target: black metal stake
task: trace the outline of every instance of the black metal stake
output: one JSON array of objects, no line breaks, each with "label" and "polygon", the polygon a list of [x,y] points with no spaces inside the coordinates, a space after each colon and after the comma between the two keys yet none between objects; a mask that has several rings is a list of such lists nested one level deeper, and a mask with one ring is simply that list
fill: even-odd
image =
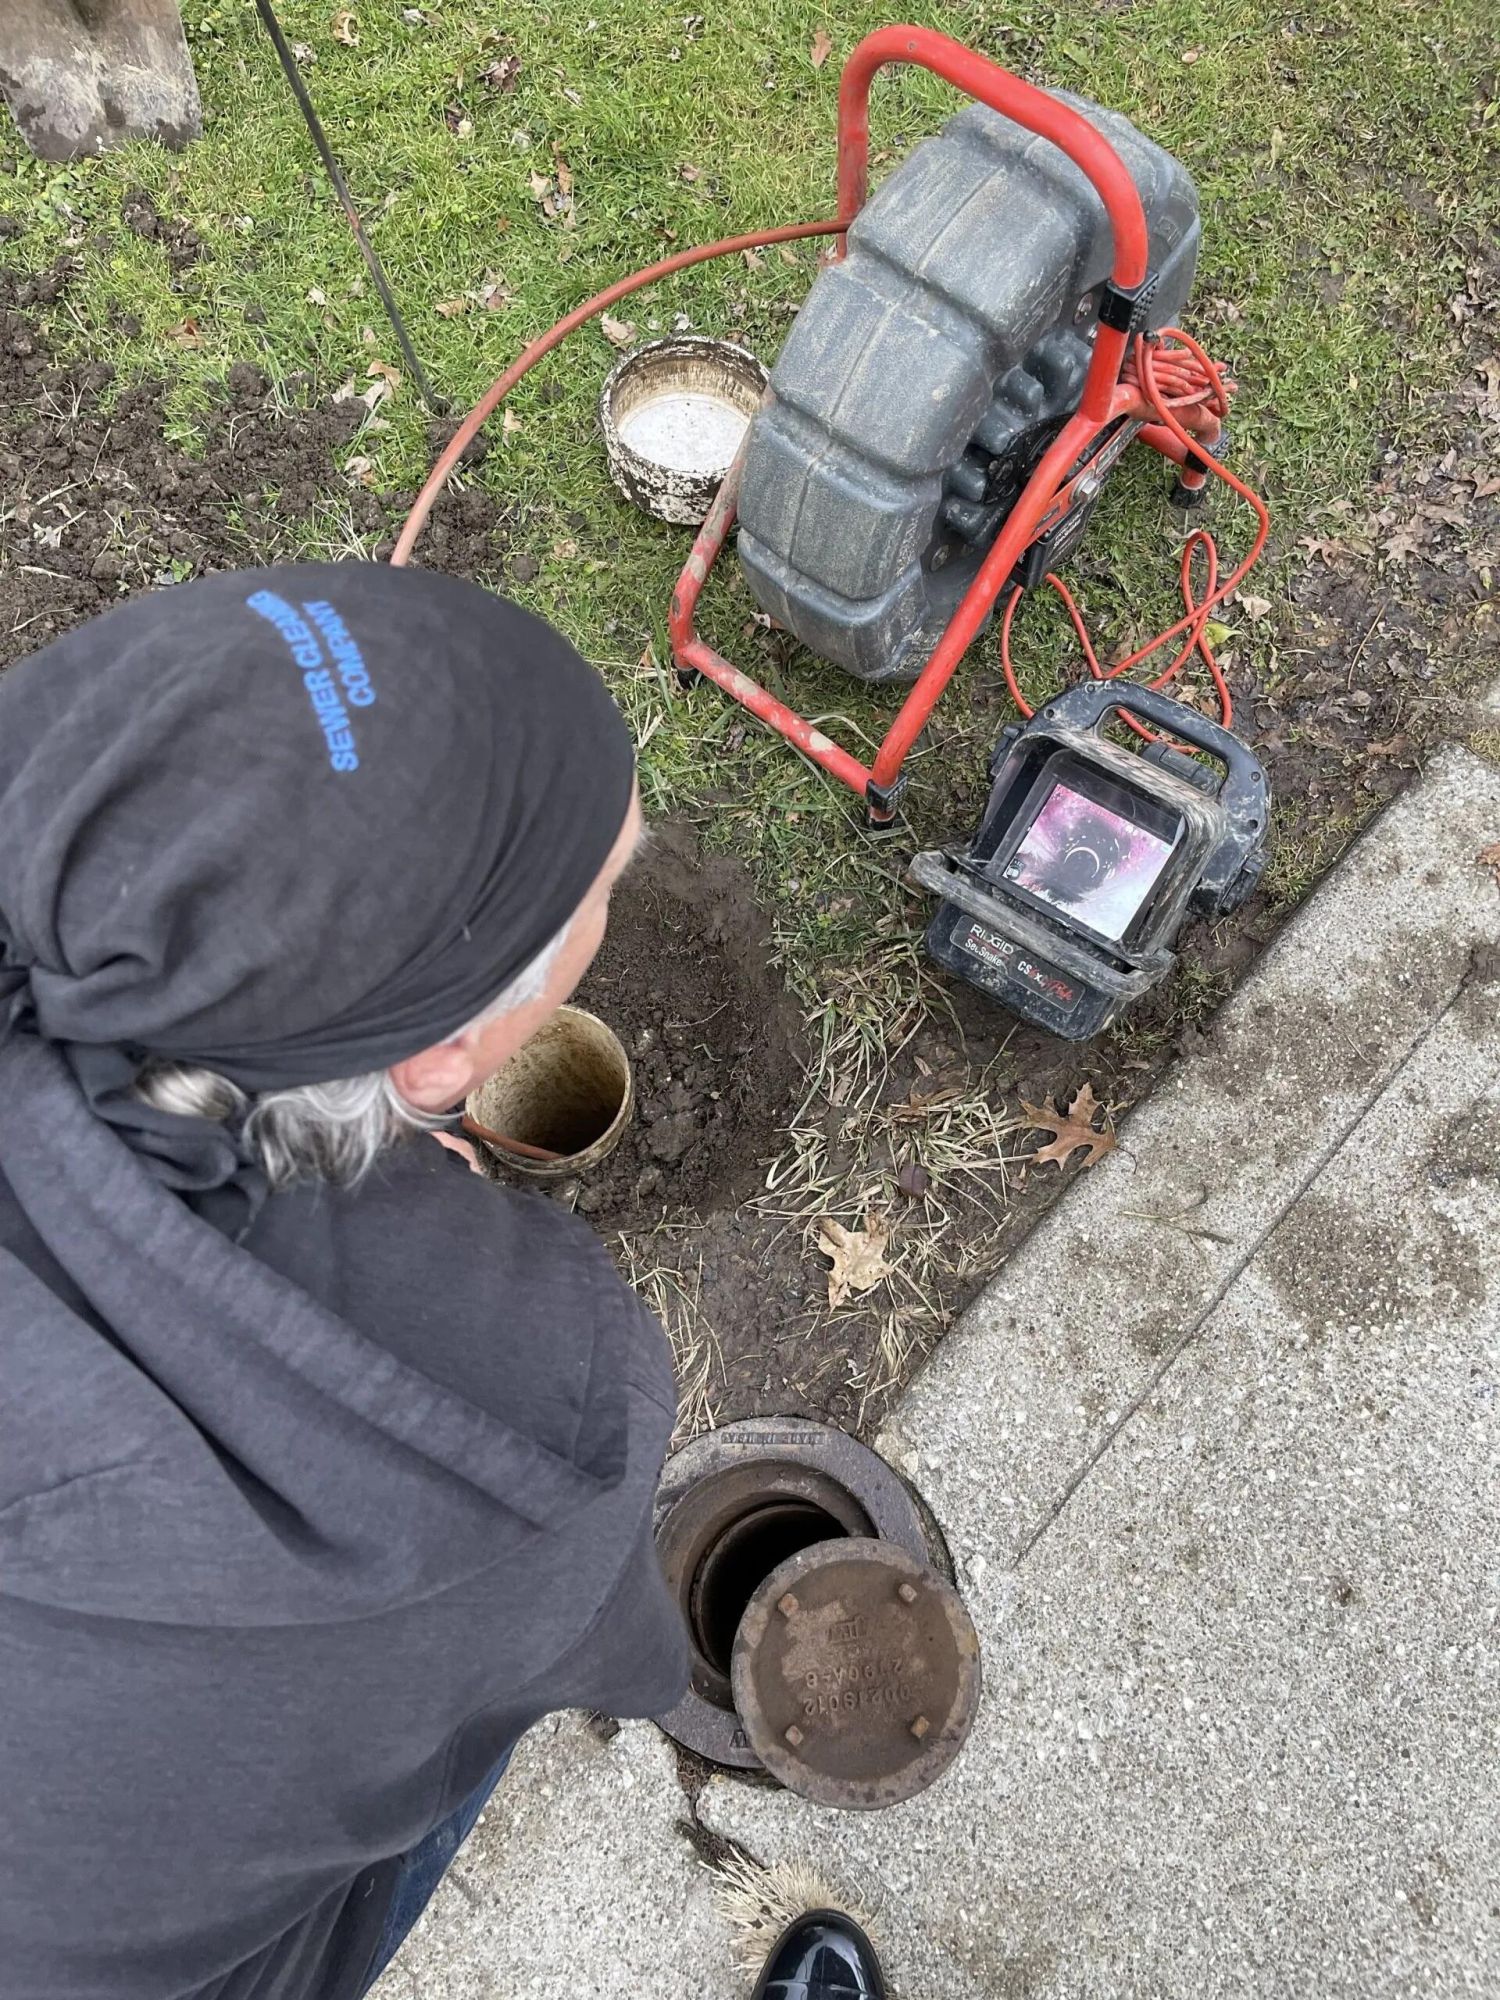
[{"label": "black metal stake", "polygon": [[378,257],[366,235],[343,173],[328,141],[293,54],[269,0],[256,0],[256,8],[275,48],[280,63],[381,300],[406,363],[424,403],[436,416],[446,413],[447,404],[434,393],[417,354]]}]

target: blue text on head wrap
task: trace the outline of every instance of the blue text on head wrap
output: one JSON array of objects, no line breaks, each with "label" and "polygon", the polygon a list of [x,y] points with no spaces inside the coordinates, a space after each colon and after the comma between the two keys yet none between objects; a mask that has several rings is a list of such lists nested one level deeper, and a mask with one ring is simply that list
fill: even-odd
[{"label": "blue text on head wrap", "polygon": [[374,705],[376,694],[360,650],[341,617],[330,603],[321,601],[304,602],[302,609],[318,628],[327,644],[342,679],[347,700],[356,708]]},{"label": "blue text on head wrap", "polygon": [[[261,590],[246,598],[247,607],[275,627],[302,673],[303,683],[327,744],[330,767],[337,772],[351,772],[360,768],[352,722],[344,704],[345,696],[352,707],[371,706],[377,697],[360,650],[334,608],[323,600],[302,606],[308,617],[272,591]],[[341,695],[310,618],[326,640],[345,693]]]}]

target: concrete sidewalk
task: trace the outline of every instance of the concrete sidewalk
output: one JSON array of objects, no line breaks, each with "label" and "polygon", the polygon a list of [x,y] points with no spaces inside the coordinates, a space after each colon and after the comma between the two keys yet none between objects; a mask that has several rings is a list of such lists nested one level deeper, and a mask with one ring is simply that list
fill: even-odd
[{"label": "concrete sidewalk", "polygon": [[[987,1692],[973,1740],[951,1773],[923,1797],[881,1815],[835,1814],[724,1776],[701,1792],[697,1819],[765,1861],[801,1859],[879,1913],[893,1987],[903,2000],[1286,1995],[1358,2000],[1500,1992],[1497,1616],[1500,1502],[1500,892],[1474,856],[1500,837],[1500,774],[1457,749],[1445,752],[1318,891],[1217,1020],[1205,1054],[1183,1063],[1126,1126],[1119,1151],[1078,1183],[939,1350],[879,1445],[920,1486],[943,1524],[984,1646]],[[746,1990],[684,1823],[692,1817],[669,1747],[644,1724],[604,1742],[569,1718],[537,1732],[382,1991],[383,2000],[539,2000],[588,1994],[726,2000]]]}]

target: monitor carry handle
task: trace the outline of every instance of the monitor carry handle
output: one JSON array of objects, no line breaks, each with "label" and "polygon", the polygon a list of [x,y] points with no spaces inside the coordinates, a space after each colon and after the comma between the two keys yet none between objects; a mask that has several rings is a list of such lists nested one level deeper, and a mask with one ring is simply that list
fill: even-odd
[{"label": "monitor carry handle", "polygon": [[1229,812],[1257,817],[1264,814],[1267,803],[1266,779],[1262,767],[1249,748],[1219,722],[1160,691],[1141,684],[1120,680],[1089,680],[1055,697],[1039,710],[1036,719],[1097,733],[1112,714],[1122,713],[1138,719],[1205,753],[1224,767],[1225,775],[1218,790],[1219,801]]}]

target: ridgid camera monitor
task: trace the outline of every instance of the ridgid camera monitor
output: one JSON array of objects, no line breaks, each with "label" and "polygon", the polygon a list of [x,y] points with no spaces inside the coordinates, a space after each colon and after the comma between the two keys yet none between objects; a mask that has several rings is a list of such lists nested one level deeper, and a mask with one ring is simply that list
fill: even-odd
[{"label": "ridgid camera monitor", "polygon": [[[992,762],[992,790],[978,833],[968,851],[927,851],[914,858],[911,877],[943,899],[927,933],[927,950],[939,964],[995,997],[1020,1017],[1071,1040],[1092,1037],[1172,966],[1175,935],[1188,915],[1226,915],[1248,897],[1263,867],[1269,803],[1264,772],[1249,750],[1225,728],[1155,690],[1109,682],[1087,684],[1056,699],[1027,724],[1005,731]],[[1114,714],[1132,716],[1174,740],[1128,751],[1100,733]],[[1214,762],[1205,762],[1175,745],[1188,745]]]}]

